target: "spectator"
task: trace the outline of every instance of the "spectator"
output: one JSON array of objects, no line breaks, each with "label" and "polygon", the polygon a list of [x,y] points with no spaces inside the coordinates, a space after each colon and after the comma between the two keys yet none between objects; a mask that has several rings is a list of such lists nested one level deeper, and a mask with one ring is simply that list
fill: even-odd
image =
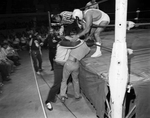
[{"label": "spectator", "polygon": [[26,50],[27,46],[27,39],[24,35],[24,33],[21,37],[20,42],[21,50]]},{"label": "spectator", "polygon": [[20,50],[20,39],[15,35],[13,42],[13,46],[15,49]]},{"label": "spectator", "polygon": [[4,64],[5,63],[8,67],[9,73],[15,72],[14,71],[14,62],[7,58],[4,48],[1,47],[1,44],[0,46],[0,50],[1,62],[2,60]]},{"label": "spectator", "polygon": [[41,47],[42,43],[40,39],[39,41],[38,34],[39,33],[34,33],[31,37],[31,39],[29,43],[30,48],[30,52],[29,52],[31,55],[33,62],[34,69],[37,74],[39,75],[42,73],[40,73],[42,70],[42,56]]},{"label": "spectator", "polygon": [[[102,11],[97,9],[89,9],[85,11],[84,12],[78,9],[75,9],[73,12],[73,18],[77,18],[81,20],[84,20],[85,22],[85,28],[81,31],[83,32],[81,32],[74,37],[74,40],[76,40],[81,37],[89,33],[90,33],[89,36],[89,37],[93,35],[94,35],[95,40],[96,38],[96,44],[99,46],[96,46],[96,50],[94,54],[90,57],[100,57],[102,54],[100,48],[101,42],[102,44],[100,35],[101,33],[110,22],[110,19],[108,15]],[[96,27],[93,27],[93,25],[96,25]]]},{"label": "spectator", "polygon": [[19,59],[20,61],[20,57],[16,50],[15,50],[11,47],[10,46],[8,43],[4,43],[3,46],[3,48],[8,59],[12,60],[13,61],[15,66],[19,66],[20,64]]},{"label": "spectator", "polygon": [[44,43],[47,43],[48,44],[49,52],[49,58],[51,66],[51,71],[53,71],[54,70],[53,65],[53,61],[55,57],[56,53],[56,46],[60,39],[58,39],[54,31],[55,30],[51,28],[50,30],[49,28],[49,33]]},{"label": "spectator", "polygon": [[11,79],[9,75],[8,65],[6,64],[2,61],[1,60],[0,58],[0,69],[1,79],[1,83],[0,81],[1,85],[4,81],[10,81]]},{"label": "spectator", "polygon": [[1,47],[0,49],[0,73],[2,78],[0,79],[2,79],[1,83],[4,81],[10,81],[11,80],[9,76],[10,74],[10,66],[5,60],[3,54],[1,50]]}]

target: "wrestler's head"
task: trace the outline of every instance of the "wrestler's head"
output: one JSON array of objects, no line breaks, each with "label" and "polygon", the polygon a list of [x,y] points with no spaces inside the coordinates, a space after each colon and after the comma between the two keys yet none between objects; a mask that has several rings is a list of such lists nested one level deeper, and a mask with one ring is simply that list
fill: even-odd
[{"label": "wrestler's head", "polygon": [[77,18],[81,20],[83,19],[83,12],[79,9],[74,9],[73,14],[74,15],[72,15],[74,19],[78,19]]}]

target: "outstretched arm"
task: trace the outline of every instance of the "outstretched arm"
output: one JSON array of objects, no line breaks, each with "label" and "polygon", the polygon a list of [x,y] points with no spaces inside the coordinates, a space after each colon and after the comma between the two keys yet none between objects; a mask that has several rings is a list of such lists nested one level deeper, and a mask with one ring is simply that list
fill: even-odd
[{"label": "outstretched arm", "polygon": [[86,24],[85,22],[85,27],[83,31],[76,36],[79,37],[83,36],[89,32],[91,28],[93,20],[92,17],[92,15],[88,14],[87,16],[86,14],[85,20]]}]

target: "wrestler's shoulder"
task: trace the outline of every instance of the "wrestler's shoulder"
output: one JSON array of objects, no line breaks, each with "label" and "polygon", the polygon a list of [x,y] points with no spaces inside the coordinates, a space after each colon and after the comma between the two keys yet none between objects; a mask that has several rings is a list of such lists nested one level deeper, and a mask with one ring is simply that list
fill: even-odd
[{"label": "wrestler's shoulder", "polygon": [[93,13],[102,12],[101,10],[97,9],[87,9],[89,10],[85,10],[84,13],[93,14]]}]

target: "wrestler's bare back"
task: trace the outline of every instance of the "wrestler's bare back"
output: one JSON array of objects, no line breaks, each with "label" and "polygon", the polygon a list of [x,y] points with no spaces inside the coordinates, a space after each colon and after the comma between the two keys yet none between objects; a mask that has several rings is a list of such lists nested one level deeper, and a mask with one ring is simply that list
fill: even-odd
[{"label": "wrestler's bare back", "polygon": [[91,10],[87,10],[87,13],[85,10],[84,15],[85,13],[84,18],[85,22],[89,17],[92,17],[92,20],[95,21],[99,20],[102,16],[102,12],[100,10],[94,9],[89,9]]}]

